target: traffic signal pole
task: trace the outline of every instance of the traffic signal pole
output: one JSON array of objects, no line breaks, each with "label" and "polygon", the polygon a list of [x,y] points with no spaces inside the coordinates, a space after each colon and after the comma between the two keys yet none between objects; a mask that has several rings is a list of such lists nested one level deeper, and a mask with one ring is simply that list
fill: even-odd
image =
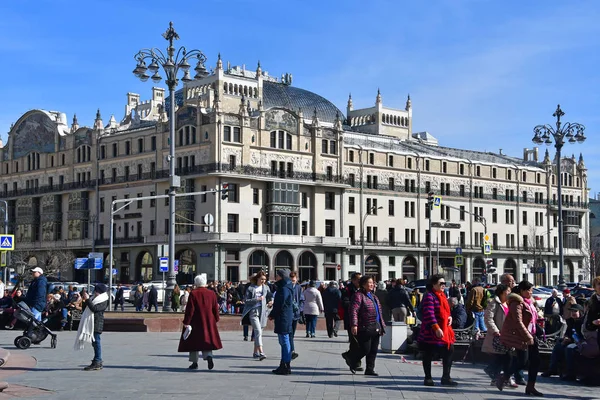
[{"label": "traffic signal pole", "polygon": [[428,200],[427,205],[429,212],[429,238],[428,236],[429,241],[428,245],[429,251],[429,276],[433,275],[432,249],[432,215],[434,196],[434,192],[429,192],[428,195]]}]

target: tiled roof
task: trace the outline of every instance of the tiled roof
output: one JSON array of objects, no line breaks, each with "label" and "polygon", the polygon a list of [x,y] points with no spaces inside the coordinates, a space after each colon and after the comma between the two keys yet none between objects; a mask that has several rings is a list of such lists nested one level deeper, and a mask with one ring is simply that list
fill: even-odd
[{"label": "tiled roof", "polygon": [[317,111],[317,116],[320,121],[334,123],[336,119],[336,114],[339,114],[339,118],[344,121],[344,114],[332,103],[328,100],[312,92],[289,85],[273,82],[263,81],[263,105],[265,109],[276,107],[280,107],[295,111],[302,109],[305,118],[312,118],[315,108]]}]

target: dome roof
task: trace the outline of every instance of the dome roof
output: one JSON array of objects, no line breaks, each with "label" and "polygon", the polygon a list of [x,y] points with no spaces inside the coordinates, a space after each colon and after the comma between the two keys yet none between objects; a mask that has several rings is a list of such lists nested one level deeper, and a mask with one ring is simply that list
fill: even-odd
[{"label": "dome roof", "polygon": [[[263,81],[263,107],[266,109],[280,107],[297,112],[301,108],[306,118],[312,118],[314,110],[316,109],[318,119],[322,122],[335,123],[337,113],[341,120],[345,120],[344,114],[332,103],[328,100],[312,92],[285,84],[267,81]],[[183,89],[182,89],[176,91],[175,95],[176,103],[180,107],[184,104]],[[169,96],[165,98],[165,110],[168,114],[170,107]]]},{"label": "dome roof", "polygon": [[275,82],[263,81],[263,105],[265,109],[276,107],[282,107],[296,112],[301,109],[306,117],[312,117],[315,108],[320,121],[334,123],[336,119],[336,115],[339,114],[339,118],[344,121],[344,114],[332,103],[328,100],[312,92],[291,86]]}]

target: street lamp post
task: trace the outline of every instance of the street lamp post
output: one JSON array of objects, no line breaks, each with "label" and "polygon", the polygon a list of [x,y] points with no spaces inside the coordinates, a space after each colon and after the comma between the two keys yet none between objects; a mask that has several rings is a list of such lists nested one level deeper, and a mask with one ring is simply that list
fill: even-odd
[{"label": "street lamp post", "polygon": [[362,262],[361,275],[365,275],[366,271],[365,261],[365,247],[364,232],[364,228],[367,216],[372,212],[375,210],[383,209],[382,205],[378,207],[376,206],[371,206],[367,211],[362,218],[361,223],[361,256]]},{"label": "street lamp post", "polygon": [[555,128],[548,124],[543,125],[539,125],[534,128],[534,136],[532,140],[534,144],[545,144],[550,145],[554,142],[556,150],[556,161],[558,188],[557,186],[558,208],[558,227],[559,233],[558,237],[559,255],[559,283],[558,288],[562,290],[566,288],[564,273],[563,228],[562,201],[561,151],[565,142],[565,138],[570,143],[580,143],[584,142],[586,138],[584,134],[585,126],[578,123],[561,122],[561,117],[565,115],[558,104],[556,111],[552,114],[556,119]]},{"label": "street lamp post", "polygon": [[[206,56],[199,50],[187,51],[185,47],[180,47],[177,51],[173,45],[174,40],[178,40],[179,36],[173,28],[174,23],[170,22],[170,28],[162,35],[169,43],[166,55],[159,48],[141,49],[135,56],[137,64],[133,72],[143,83],[149,78],[156,83],[160,82],[162,78],[158,72],[161,67],[165,74],[165,82],[168,86],[170,99],[169,122],[169,155],[167,159],[169,164],[169,226],[168,261],[169,267],[166,296],[170,296],[171,292],[176,284],[175,265],[175,197],[177,188],[180,187],[180,177],[175,174],[175,91],[179,81],[178,76],[179,71],[183,71],[184,75],[181,79],[184,83],[191,81],[189,59],[197,59],[195,79],[200,79],[209,75],[205,67]],[[167,301],[163,298],[163,311],[169,310]],[[150,64],[146,67],[146,60],[150,60]],[[151,71],[152,77],[145,73]]]}]

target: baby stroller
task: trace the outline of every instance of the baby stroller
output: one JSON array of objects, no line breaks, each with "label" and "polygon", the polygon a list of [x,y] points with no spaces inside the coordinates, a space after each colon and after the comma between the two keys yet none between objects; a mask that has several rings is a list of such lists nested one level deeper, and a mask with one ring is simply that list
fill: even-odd
[{"label": "baby stroller", "polygon": [[26,303],[21,302],[16,305],[14,316],[17,320],[25,323],[27,327],[24,331],[22,335],[15,338],[14,343],[15,346],[20,349],[27,349],[33,344],[38,344],[45,340],[49,334],[51,337],[51,348],[56,348],[57,342],[57,335],[55,334],[41,322],[35,319],[34,315]]}]

